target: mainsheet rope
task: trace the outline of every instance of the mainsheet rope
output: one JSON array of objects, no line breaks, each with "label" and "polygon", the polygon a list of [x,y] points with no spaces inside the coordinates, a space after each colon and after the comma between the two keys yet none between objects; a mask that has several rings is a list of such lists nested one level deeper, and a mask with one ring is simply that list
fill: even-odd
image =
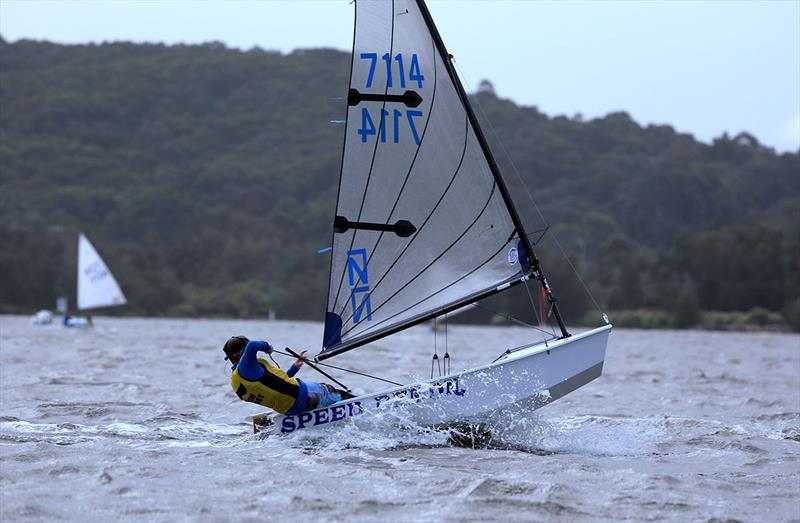
[{"label": "mainsheet rope", "polygon": [[[359,371],[358,371],[320,362],[314,362],[315,365],[327,367],[345,372],[359,375],[377,380],[399,386],[402,386],[403,384],[386,379],[382,378]],[[294,358],[294,356],[288,353],[275,349],[273,349],[273,352]]]}]

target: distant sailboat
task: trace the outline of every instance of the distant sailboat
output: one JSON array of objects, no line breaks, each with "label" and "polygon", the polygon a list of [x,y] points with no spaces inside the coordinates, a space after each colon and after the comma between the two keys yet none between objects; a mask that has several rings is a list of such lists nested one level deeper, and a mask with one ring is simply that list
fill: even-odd
[{"label": "distant sailboat", "polygon": [[429,11],[422,0],[357,1],[345,137],[335,221],[326,319],[319,362],[367,344],[521,284],[538,281],[560,332],[547,339],[511,349],[487,346],[487,365],[450,374],[447,369],[437,378],[384,390],[297,415],[254,419],[263,431],[283,433],[368,417],[381,411],[403,409],[409,418],[424,426],[468,422],[510,406],[534,410],[601,376],[611,324],[578,335],[569,334],[535,252]]},{"label": "distant sailboat", "polygon": [[[94,247],[82,232],[79,236],[78,247],[77,300],[78,311],[83,311],[103,307],[121,306],[127,304],[126,298],[113,275]],[[65,315],[63,321],[65,326],[86,326],[91,324],[91,317],[84,318]]]}]

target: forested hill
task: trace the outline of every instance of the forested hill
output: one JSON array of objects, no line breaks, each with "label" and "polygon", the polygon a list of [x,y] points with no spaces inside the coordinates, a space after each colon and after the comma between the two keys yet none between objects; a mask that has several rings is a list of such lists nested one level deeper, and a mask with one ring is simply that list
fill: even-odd
[{"label": "forested hill", "polygon": [[[145,45],[125,43],[65,46],[33,41],[0,42],[0,225],[2,229],[0,310],[21,312],[51,306],[56,295],[74,296],[77,232],[86,232],[117,277],[130,300],[124,313],[155,315],[211,315],[264,317],[272,305],[282,318],[323,318],[329,258],[316,252],[330,243],[344,126],[332,122],[344,118],[350,54],[328,49],[300,50],[288,55],[260,50],[238,51],[217,43],[194,46]],[[544,227],[522,184],[529,189],[560,242],[600,302],[611,310],[649,308],[670,312],[676,325],[691,325],[700,310],[747,310],[757,306],[780,313],[800,308],[798,269],[799,154],[777,154],[748,134],[720,137],[708,146],[665,125],[642,127],[623,112],[588,121],[576,117],[550,116],[496,97],[487,81],[474,99],[479,112],[492,124],[485,127],[516,202],[532,231]],[[569,320],[575,322],[593,307],[547,233],[537,248]],[[523,306],[513,294],[496,299],[495,307],[515,309]]]}]

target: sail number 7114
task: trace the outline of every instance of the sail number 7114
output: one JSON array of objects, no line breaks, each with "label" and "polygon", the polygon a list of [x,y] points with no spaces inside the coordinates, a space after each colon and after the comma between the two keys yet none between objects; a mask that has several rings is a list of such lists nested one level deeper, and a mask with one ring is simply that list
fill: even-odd
[{"label": "sail number 7114", "polygon": [[[362,143],[367,143],[370,136],[375,135],[383,143],[400,143],[403,135],[412,137],[416,145],[420,145],[420,138],[415,119],[423,115],[423,111],[411,109],[402,110],[394,109],[387,111],[385,102],[379,113],[373,112],[366,108],[361,109],[361,126],[357,131]],[[405,60],[403,54],[399,53],[392,57],[390,53],[385,53],[381,58],[385,64],[386,72],[386,88],[392,88],[394,81],[394,69],[396,64],[399,88],[406,88],[407,81],[411,83],[416,82],[416,87],[422,89],[425,78],[421,71],[417,54],[413,53],[410,60]],[[378,53],[360,53],[360,59],[369,62],[369,70],[365,85],[368,90],[373,84],[378,58]]]},{"label": "sail number 7114", "polygon": [[[399,73],[399,88],[406,88],[406,72],[404,66],[404,59],[402,53],[395,55],[393,61],[390,53],[385,53],[381,58],[385,62],[386,72],[386,86],[390,88],[393,87],[393,71],[392,62],[394,61],[397,65]],[[407,75],[410,82],[416,81],[419,89],[423,88],[423,84],[425,77],[421,73],[417,55],[415,52],[411,58],[409,68]],[[377,53],[360,53],[360,59],[370,61],[370,67],[365,87],[368,88],[372,87],[378,57]]]},{"label": "sail number 7114", "polygon": [[387,140],[387,119],[391,120],[392,124],[390,134],[393,143],[399,143],[401,134],[400,129],[400,123],[403,119],[404,114],[411,134],[416,144],[420,145],[420,138],[414,120],[414,118],[423,116],[422,111],[416,110],[410,110],[402,111],[394,109],[391,113],[383,108],[380,112],[380,117],[377,128],[368,108],[362,108],[361,128],[357,131],[360,136],[363,143],[367,143],[369,135],[379,135],[379,139],[384,144]]}]

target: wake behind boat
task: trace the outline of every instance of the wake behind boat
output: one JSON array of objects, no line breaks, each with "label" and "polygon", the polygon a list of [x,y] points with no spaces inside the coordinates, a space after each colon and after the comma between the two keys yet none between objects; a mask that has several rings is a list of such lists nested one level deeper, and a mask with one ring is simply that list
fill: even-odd
[{"label": "wake behind boat", "polygon": [[[402,409],[416,424],[435,425],[462,422],[511,406],[532,410],[546,404],[601,376],[610,324],[576,336],[569,333],[530,240],[429,11],[422,0],[367,1],[356,1],[355,28],[343,155],[333,235],[328,300],[322,349],[314,360],[320,362],[456,310],[514,286],[538,282],[559,332],[546,341],[507,351],[499,359],[480,367],[439,377],[362,396],[293,416],[257,417],[255,427],[281,433],[363,419],[387,409]],[[504,350],[490,347],[491,355]]]}]

